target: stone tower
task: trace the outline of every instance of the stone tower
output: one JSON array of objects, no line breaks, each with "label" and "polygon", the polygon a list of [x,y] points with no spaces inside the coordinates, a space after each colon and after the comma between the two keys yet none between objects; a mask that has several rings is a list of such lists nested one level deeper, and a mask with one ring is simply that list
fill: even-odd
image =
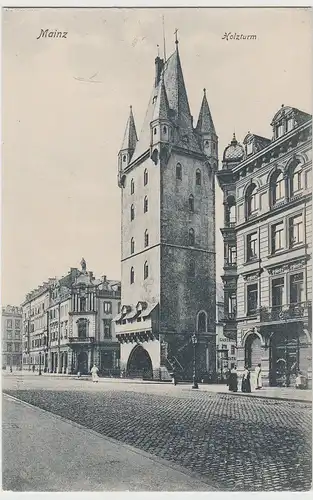
[{"label": "stone tower", "polygon": [[195,332],[197,336],[196,354],[199,378],[206,373],[215,371],[215,191],[214,178],[218,163],[218,142],[205,91],[197,125],[194,129],[183,76],[177,40],[176,49],[165,63],[159,56],[155,60],[155,74],[154,83],[143,126],[138,141],[132,111],[127,125],[122,147],[119,153],[118,175],[122,204],[122,312],[115,318],[117,335],[121,345],[121,367],[128,376],[144,375],[149,378],[167,378],[170,371],[178,371],[184,379],[192,376],[192,348],[191,337]]}]

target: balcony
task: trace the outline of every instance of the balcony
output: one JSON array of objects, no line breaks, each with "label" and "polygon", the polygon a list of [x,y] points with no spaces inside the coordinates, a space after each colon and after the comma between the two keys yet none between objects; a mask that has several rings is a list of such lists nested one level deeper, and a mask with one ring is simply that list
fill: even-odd
[{"label": "balcony", "polygon": [[260,310],[260,323],[271,323],[293,321],[302,320],[311,316],[311,301],[307,301],[309,302],[304,302],[285,305],[281,305],[269,307],[262,307]]},{"label": "balcony", "polygon": [[67,344],[91,344],[95,342],[95,338],[93,337],[71,337],[69,338],[68,339]]}]

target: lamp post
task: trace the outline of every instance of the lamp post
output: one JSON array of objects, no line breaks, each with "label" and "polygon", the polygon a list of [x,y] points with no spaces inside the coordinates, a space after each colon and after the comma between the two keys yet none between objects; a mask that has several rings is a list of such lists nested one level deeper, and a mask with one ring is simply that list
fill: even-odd
[{"label": "lamp post", "polygon": [[39,371],[38,375],[42,375],[41,368],[41,350],[39,353]]},{"label": "lamp post", "polygon": [[197,338],[196,334],[193,334],[191,338],[193,346],[193,382],[192,389],[198,389],[198,385],[196,377],[196,346],[198,341]]}]

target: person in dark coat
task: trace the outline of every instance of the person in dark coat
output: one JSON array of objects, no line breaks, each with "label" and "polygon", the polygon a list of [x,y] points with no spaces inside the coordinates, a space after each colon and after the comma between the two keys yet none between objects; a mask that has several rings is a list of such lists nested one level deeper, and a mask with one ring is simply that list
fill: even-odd
[{"label": "person in dark coat", "polygon": [[243,375],[242,380],[241,391],[244,393],[251,393],[251,384],[250,380],[251,374],[249,369],[246,365]]},{"label": "person in dark coat", "polygon": [[235,365],[232,362],[228,381],[229,391],[233,392],[237,392],[237,373]]}]

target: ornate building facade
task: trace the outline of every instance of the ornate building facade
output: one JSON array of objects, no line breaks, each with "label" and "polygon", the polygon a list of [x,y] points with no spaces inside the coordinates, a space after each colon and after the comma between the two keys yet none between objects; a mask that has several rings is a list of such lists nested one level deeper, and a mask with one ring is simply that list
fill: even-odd
[{"label": "ornate building facade", "polygon": [[7,369],[11,370],[16,369],[21,369],[22,365],[22,309],[19,307],[9,305],[2,308],[1,325],[2,365],[2,369]]},{"label": "ornate building facade", "polygon": [[252,368],[261,363],[265,382],[271,385],[290,385],[300,369],[311,381],[311,346],[312,342],[311,313],[312,268],[311,263],[312,234],[311,203],[311,116],[295,108],[282,106],[272,119],[273,136],[271,140],[249,133],[245,138],[242,145],[234,138],[224,152],[222,169],[216,174],[224,196],[224,226],[221,230],[224,241],[224,335],[237,341],[237,366],[240,373],[246,364]]},{"label": "ornate building facade", "polygon": [[109,280],[104,276],[97,280],[91,272],[86,270],[86,264],[83,258],[81,271],[72,267],[67,275],[59,279],[51,279],[36,290],[27,295],[23,307],[24,331],[24,352],[23,361],[24,367],[55,373],[89,373],[93,362],[97,365],[102,374],[112,374],[119,369],[119,345],[115,336],[115,326],[111,319],[120,311],[120,282]]},{"label": "ornate building facade", "polygon": [[197,334],[197,355],[199,375],[215,370],[215,243],[215,173],[218,163],[218,141],[207,100],[205,90],[196,128],[194,127],[183,77],[177,39],[176,49],[166,62],[158,56],[155,60],[155,78],[145,120],[138,141],[132,109],[130,113],[122,146],[118,156],[118,183],[121,190],[122,218],[121,224],[122,246],[122,312],[115,318],[117,338],[121,344],[121,365],[128,376],[144,375],[149,378],[167,378],[172,370],[179,371],[182,377],[188,378],[192,377],[192,335]]}]

